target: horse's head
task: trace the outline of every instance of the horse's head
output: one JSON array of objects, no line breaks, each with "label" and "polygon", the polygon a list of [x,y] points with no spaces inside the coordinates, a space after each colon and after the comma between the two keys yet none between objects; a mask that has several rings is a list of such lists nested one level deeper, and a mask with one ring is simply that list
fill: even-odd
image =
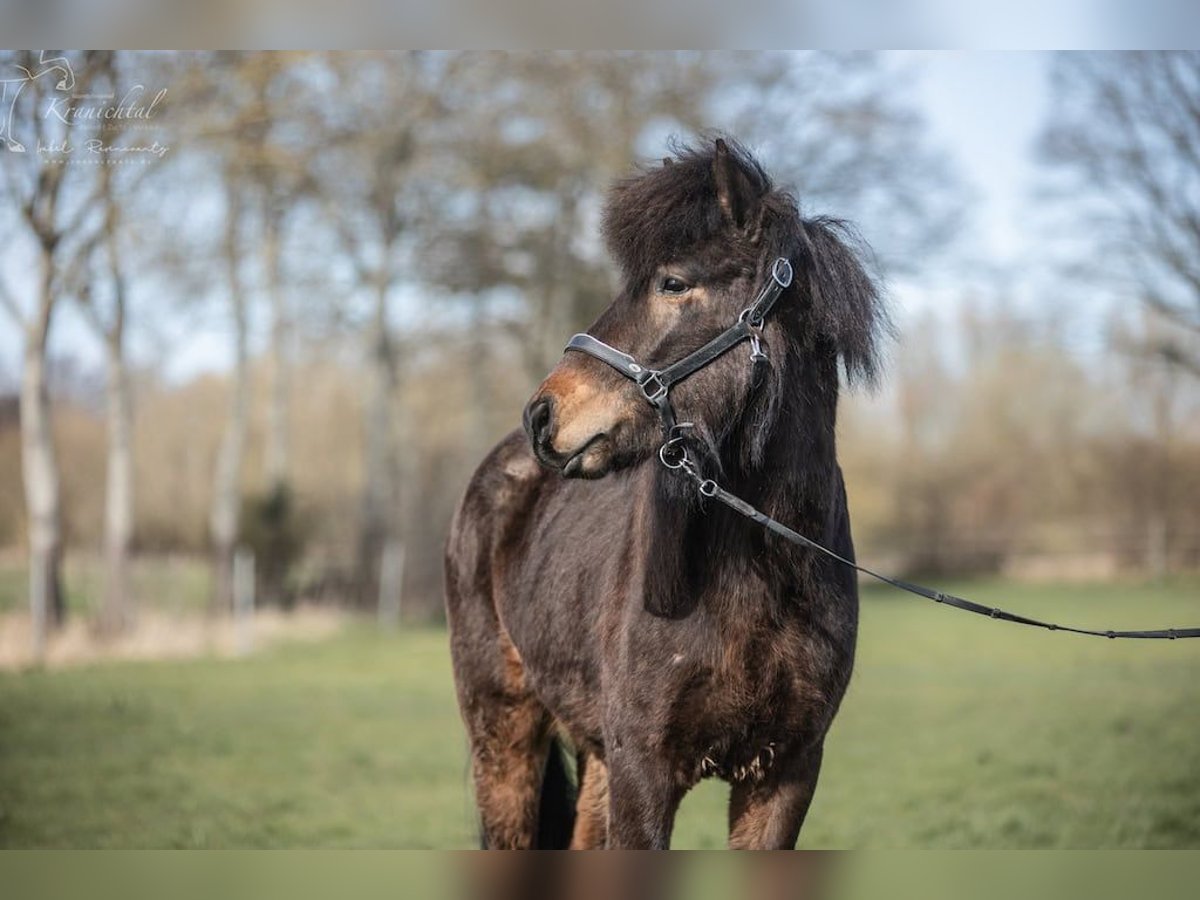
[{"label": "horse's head", "polygon": [[[822,222],[803,222],[790,196],[775,190],[762,168],[743,149],[720,140],[701,150],[690,150],[613,187],[604,214],[604,236],[624,278],[620,293],[587,333],[655,370],[684,358],[727,329],[753,301],[777,257],[784,256],[809,269],[783,295],[762,327],[761,340],[770,361],[751,364],[750,345],[736,347],[673,386],[669,398],[681,421],[693,423],[695,435],[716,451],[742,421],[752,417],[760,429],[779,413],[780,383],[796,350],[830,362],[835,396],[839,352],[850,370],[871,374],[878,298],[872,284],[834,230]],[[597,478],[650,457],[663,443],[662,422],[637,385],[591,355],[567,353],[534,394],[525,410],[524,423],[538,460],[570,477]],[[830,302],[844,306],[852,326],[830,321],[837,311],[813,299],[806,311],[801,309],[802,284],[814,292],[832,278]]]}]

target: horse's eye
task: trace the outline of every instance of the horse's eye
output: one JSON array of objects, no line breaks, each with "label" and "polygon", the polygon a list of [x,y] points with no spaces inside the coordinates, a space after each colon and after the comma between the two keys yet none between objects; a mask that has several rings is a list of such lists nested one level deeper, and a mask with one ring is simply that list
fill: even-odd
[{"label": "horse's eye", "polygon": [[668,276],[663,279],[660,286],[660,291],[665,294],[672,294],[676,295],[684,293],[689,290],[689,286],[679,278]]}]

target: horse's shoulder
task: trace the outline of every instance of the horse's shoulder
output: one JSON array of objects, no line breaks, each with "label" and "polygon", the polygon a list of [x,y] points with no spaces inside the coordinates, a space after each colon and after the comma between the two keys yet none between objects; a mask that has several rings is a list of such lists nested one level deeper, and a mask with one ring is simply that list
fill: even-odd
[{"label": "horse's shoulder", "polygon": [[480,464],[473,479],[474,484],[487,491],[509,488],[517,488],[540,480],[546,473],[534,456],[522,429],[514,429],[497,443]]},{"label": "horse's shoulder", "polygon": [[465,516],[489,518],[502,517],[516,507],[524,505],[522,501],[540,484],[547,474],[533,455],[523,432],[518,429],[511,432],[498,442],[477,467],[468,485],[459,509],[458,518]]}]

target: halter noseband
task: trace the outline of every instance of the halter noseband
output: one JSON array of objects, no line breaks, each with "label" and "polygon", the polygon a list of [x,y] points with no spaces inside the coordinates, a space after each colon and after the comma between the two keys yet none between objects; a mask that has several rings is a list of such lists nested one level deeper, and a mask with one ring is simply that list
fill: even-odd
[{"label": "halter noseband", "polygon": [[644,397],[659,413],[667,440],[675,436],[676,418],[670,400],[670,390],[674,385],[710,364],[744,340],[751,341],[751,362],[767,359],[759,337],[766,317],[781,294],[793,281],[793,268],[788,258],[780,257],[773,262],[769,280],[763,287],[754,302],[740,313],[735,323],[700,348],[661,370],[652,369],[639,363],[631,356],[586,333],[575,334],[569,341],[564,352],[573,350],[585,353],[605,363],[638,385]]}]

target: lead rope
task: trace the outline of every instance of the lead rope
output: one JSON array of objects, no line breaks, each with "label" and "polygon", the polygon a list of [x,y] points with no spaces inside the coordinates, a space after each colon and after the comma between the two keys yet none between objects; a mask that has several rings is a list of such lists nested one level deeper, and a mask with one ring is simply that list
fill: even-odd
[{"label": "lead rope", "polygon": [[1159,639],[1200,638],[1200,627],[1147,630],[1095,630],[1055,624],[1015,614],[877,572],[843,556],[779,522],[723,488],[714,480],[704,478],[688,455],[683,443],[685,430],[691,425],[681,424],[675,427],[659,451],[659,459],[667,469],[681,472],[696,482],[698,493],[704,498],[715,499],[731,509],[791,543],[812,549],[848,567],[901,590],[945,605],[992,618],[1045,629],[1106,638]]}]

